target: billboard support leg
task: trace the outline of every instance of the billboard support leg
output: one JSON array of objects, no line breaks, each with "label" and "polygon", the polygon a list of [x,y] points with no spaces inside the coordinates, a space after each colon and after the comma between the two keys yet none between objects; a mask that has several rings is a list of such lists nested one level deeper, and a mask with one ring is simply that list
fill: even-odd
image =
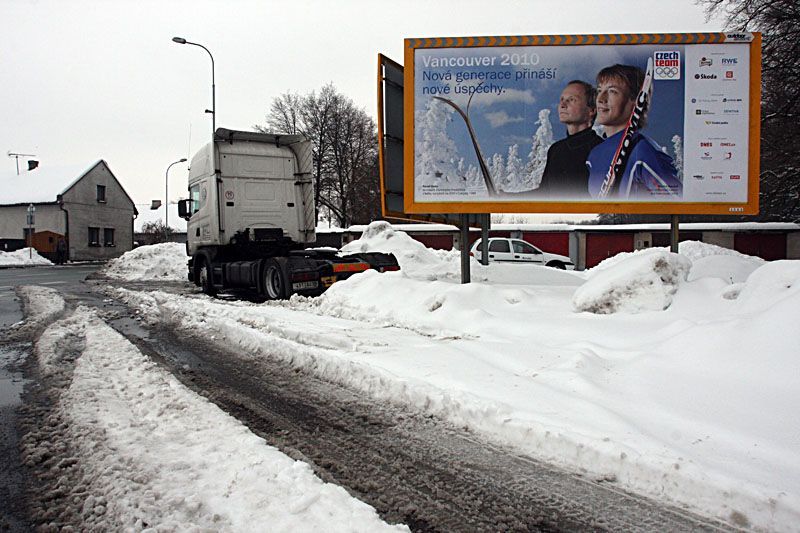
[{"label": "billboard support leg", "polygon": [[489,262],[488,251],[488,242],[491,223],[491,214],[486,214],[481,215],[481,242],[480,246],[481,254],[481,263],[486,266]]},{"label": "billboard support leg", "polygon": [[470,269],[468,240],[469,236],[469,218],[467,214],[460,214],[460,232],[461,248],[460,252],[461,264],[461,283],[464,284],[470,283]]},{"label": "billboard support leg", "polygon": [[679,247],[679,215],[671,215],[671,227],[670,236],[671,246],[670,250],[674,253],[678,253]]}]

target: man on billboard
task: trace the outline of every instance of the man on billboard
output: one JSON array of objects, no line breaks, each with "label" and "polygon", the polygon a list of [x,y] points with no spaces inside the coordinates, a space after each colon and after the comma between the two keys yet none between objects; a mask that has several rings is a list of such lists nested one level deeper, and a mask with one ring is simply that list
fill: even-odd
[{"label": "man on billboard", "polygon": [[554,143],[547,152],[547,159],[539,190],[541,194],[553,198],[562,198],[571,199],[588,197],[587,181],[589,176],[586,161],[591,150],[603,141],[592,128],[596,117],[595,90],[591,84],[580,80],[571,80],[560,94],[558,113],[559,121],[567,127],[567,137]]},{"label": "man on billboard", "polygon": [[[628,144],[622,147],[626,131],[631,123],[640,91],[647,92],[648,88],[643,88],[646,79],[645,72],[634,66],[617,64],[603,69],[597,74],[597,122],[604,127],[605,140],[591,150],[586,164],[589,168],[588,191],[593,198],[606,197],[620,199],[651,199],[655,197],[665,200],[680,199],[682,192],[682,185],[672,159],[654,140],[638,131],[646,126],[648,105],[638,111],[637,130],[628,136]],[[603,189],[611,168],[622,152],[627,158],[609,191]]]}]

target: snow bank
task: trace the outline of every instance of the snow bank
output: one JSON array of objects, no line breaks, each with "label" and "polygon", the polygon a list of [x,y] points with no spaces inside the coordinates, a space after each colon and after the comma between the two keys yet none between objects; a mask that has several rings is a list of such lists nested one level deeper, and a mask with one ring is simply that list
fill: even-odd
[{"label": "snow bank", "polygon": [[[789,532],[800,519],[800,456],[796,451],[798,416],[793,408],[800,400],[794,376],[800,374],[797,348],[800,344],[797,261],[769,263],[742,285],[742,297],[726,299],[728,282],[716,277],[681,283],[668,309],[657,313],[599,315],[573,312],[572,299],[576,287],[545,283],[526,287],[479,283],[463,285],[449,281],[413,279],[398,273],[366,272],[336,284],[319,299],[300,298],[258,305],[160,293],[116,290],[149,321],[187,332],[214,331],[209,341],[258,362],[261,357],[277,357],[329,380],[362,390],[378,401],[390,401],[415,407],[549,462],[560,464],[594,479],[612,479],[621,486],[673,503],[680,503],[738,525]],[[625,272],[627,283],[641,274],[624,260],[604,270]],[[658,249],[670,260],[685,274],[688,260]]]},{"label": "snow bank", "polygon": [[8,252],[0,251],[0,266],[29,266],[50,265],[54,264],[51,261],[39,255],[35,249],[29,248],[24,248],[13,252]]},{"label": "snow bank", "polygon": [[752,259],[757,260],[763,263],[763,259],[743,254],[737,251],[712,244],[698,241],[684,241],[679,243],[679,253],[694,262],[699,259],[711,256],[728,256],[746,259]]},{"label": "snow bank", "polygon": [[731,284],[743,283],[753,271],[765,264],[764,260],[760,258],[743,254],[737,251],[710,244],[697,241],[684,241],[679,244],[679,253],[693,262],[687,280],[692,281],[703,278],[714,277],[721,279]]},{"label": "snow bank", "polygon": [[65,310],[66,304],[59,292],[53,289],[39,286],[18,286],[16,291],[22,302],[26,319],[14,325],[9,332],[9,337],[17,339],[30,338],[38,331],[51,322]]},{"label": "snow bank", "polygon": [[[391,225],[384,221],[375,221],[368,226],[360,239],[350,242],[342,248],[342,253],[375,252],[394,253],[401,268],[401,276],[418,280],[431,281],[447,281],[460,284],[461,275],[460,250],[434,250],[410,237],[404,232],[393,229]],[[495,263],[484,266],[471,256],[470,260],[471,276],[473,281],[516,285],[547,284],[569,286],[577,286],[584,282],[581,275],[572,271],[566,271],[534,265],[518,265]],[[357,283],[358,275],[349,279]]]},{"label": "snow bank", "polygon": [[110,278],[132,281],[147,280],[182,281],[187,279],[187,258],[185,245],[180,243],[162,243],[152,245],[142,246],[125,253],[120,257],[109,262],[102,272]]},{"label": "snow bank", "polygon": [[458,252],[437,252],[428,248],[420,242],[413,239],[405,232],[394,230],[389,222],[381,221],[376,221],[369,224],[360,238],[343,246],[341,250],[343,254],[366,252],[381,252],[394,254],[402,270],[407,276],[423,279],[445,279],[457,276],[459,271]]},{"label": "snow bank", "polygon": [[601,263],[586,273],[587,282],[576,290],[572,300],[575,311],[586,311],[598,314],[610,314],[620,312],[636,313],[643,311],[659,311],[668,308],[680,283],[686,280],[692,263],[685,257],[656,248],[618,255]]}]

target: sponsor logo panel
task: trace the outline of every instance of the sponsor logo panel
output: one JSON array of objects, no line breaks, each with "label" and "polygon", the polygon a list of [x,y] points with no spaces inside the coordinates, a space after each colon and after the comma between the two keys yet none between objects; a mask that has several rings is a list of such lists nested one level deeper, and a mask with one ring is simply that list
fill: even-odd
[{"label": "sponsor logo panel", "polygon": [[681,56],[679,51],[658,51],[654,53],[654,80],[679,80],[681,76]]}]

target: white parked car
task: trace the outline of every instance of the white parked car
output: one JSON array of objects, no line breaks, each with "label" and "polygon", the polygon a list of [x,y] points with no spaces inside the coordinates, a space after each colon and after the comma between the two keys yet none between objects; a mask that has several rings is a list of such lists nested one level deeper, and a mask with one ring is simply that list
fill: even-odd
[{"label": "white parked car", "polygon": [[[488,254],[489,262],[500,262],[534,264],[563,269],[574,270],[575,266],[569,257],[545,252],[522,239],[504,238],[490,238],[488,242]],[[470,255],[481,261],[480,238],[471,246]]]}]

